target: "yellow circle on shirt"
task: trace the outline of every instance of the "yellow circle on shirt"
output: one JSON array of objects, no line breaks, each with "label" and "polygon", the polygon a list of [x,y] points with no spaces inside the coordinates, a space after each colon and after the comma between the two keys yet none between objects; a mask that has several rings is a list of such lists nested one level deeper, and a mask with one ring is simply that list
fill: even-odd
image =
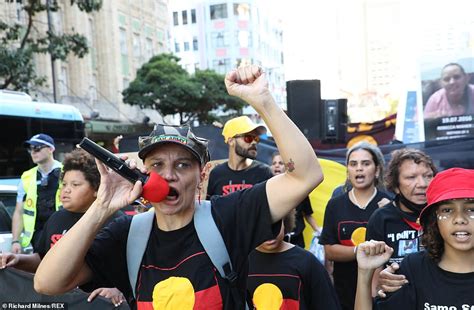
[{"label": "yellow circle on shirt", "polygon": [[182,277],[171,277],[156,284],[153,290],[152,301],[153,299],[153,309],[158,310],[173,310],[177,309],[188,310],[193,310],[195,299],[194,289],[189,279]]},{"label": "yellow circle on shirt", "polygon": [[360,227],[356,229],[353,232],[351,236],[351,240],[355,246],[356,246],[364,242],[365,242],[366,234],[366,228],[364,227]]},{"label": "yellow circle on shirt", "polygon": [[283,297],[282,293],[279,288],[275,285],[270,283],[264,283],[257,287],[257,288],[254,292],[252,302],[253,300],[254,307],[258,310],[279,310],[283,302]]}]

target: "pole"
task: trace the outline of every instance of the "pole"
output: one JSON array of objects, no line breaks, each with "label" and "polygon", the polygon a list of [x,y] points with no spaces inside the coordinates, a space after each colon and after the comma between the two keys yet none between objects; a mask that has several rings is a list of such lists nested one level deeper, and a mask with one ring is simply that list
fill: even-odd
[{"label": "pole", "polygon": [[[50,53],[51,62],[52,78],[53,93],[54,103],[57,103],[57,93],[56,76],[55,61],[53,55]],[[52,18],[50,8],[50,0],[46,0],[47,8],[47,16],[48,26],[48,30],[52,35],[54,30],[52,24]]]}]

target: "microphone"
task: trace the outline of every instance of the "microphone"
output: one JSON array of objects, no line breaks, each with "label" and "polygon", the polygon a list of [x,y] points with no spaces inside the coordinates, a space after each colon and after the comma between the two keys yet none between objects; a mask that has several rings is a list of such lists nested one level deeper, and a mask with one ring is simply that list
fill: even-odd
[{"label": "microphone", "polygon": [[139,180],[143,183],[142,197],[151,202],[159,202],[165,199],[169,192],[169,184],[157,173],[152,171],[149,175],[143,173],[138,169],[130,169],[125,162],[109,151],[87,138],[83,138],[83,140],[77,145],[102,162],[111,169],[129,181],[134,184],[134,183]]}]

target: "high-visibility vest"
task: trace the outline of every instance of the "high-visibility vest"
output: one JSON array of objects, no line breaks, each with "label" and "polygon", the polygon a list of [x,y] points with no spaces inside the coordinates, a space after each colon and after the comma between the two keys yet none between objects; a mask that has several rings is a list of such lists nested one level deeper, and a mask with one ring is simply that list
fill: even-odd
[{"label": "high-visibility vest", "polygon": [[[28,246],[30,244],[33,234],[35,230],[35,225],[37,210],[36,211],[37,195],[37,178],[38,166],[26,171],[22,174],[21,178],[26,195],[26,198],[23,204],[23,231],[20,242],[21,246],[24,247]],[[58,188],[56,192],[55,206],[57,211],[61,205],[60,198],[60,184],[58,184]]]}]

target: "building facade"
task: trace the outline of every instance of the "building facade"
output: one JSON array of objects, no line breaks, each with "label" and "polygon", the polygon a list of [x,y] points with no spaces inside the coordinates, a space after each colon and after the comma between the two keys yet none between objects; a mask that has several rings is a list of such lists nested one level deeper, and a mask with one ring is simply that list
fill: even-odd
[{"label": "building facade", "polygon": [[[219,73],[224,74],[234,68],[248,64],[257,64],[262,66],[267,74],[270,88],[278,104],[286,109],[286,95],[283,65],[283,32],[280,19],[272,14],[272,10],[267,9],[268,1],[249,0],[245,1],[209,0],[174,0],[169,3],[169,10],[170,30],[169,45],[172,52],[181,58],[181,64],[188,72],[192,73],[197,69],[212,69]],[[243,114],[253,114],[252,110],[246,109]]]},{"label": "building facade", "polygon": [[[135,77],[137,69],[153,55],[167,51],[167,31],[168,21],[167,0],[143,0],[131,1],[125,0],[103,1],[101,10],[90,14],[82,12],[75,6],[71,6],[69,0],[59,0],[60,10],[51,14],[51,30],[56,33],[69,33],[72,29],[86,37],[90,52],[81,59],[70,54],[66,62],[56,60],[52,67],[50,55],[35,55],[35,62],[38,75],[44,76],[48,79],[45,86],[34,90],[33,96],[42,101],[54,102],[52,71],[54,66],[57,102],[71,104],[79,108],[85,118],[94,118],[133,123],[140,122],[147,116],[153,121],[160,121],[161,117],[156,111],[139,109],[123,103],[121,93]],[[0,19],[9,23],[16,22],[26,24],[26,17],[21,9],[22,1],[0,1]],[[47,13],[35,15],[35,30],[31,35],[44,34],[48,29]]]}]

